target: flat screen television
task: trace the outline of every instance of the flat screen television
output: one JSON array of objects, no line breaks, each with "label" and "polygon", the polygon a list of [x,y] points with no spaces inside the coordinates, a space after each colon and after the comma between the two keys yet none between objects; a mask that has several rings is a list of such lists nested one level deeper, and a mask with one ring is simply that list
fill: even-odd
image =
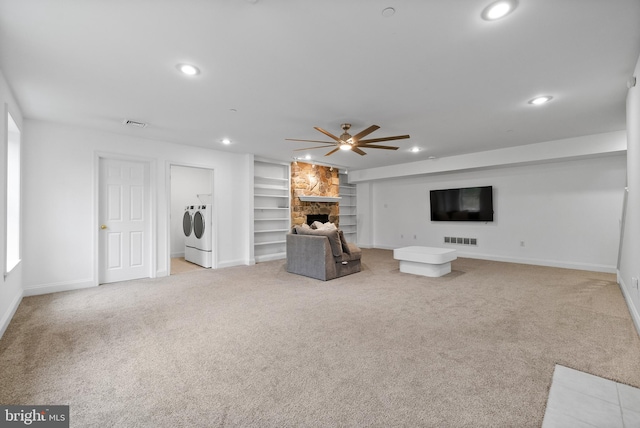
[{"label": "flat screen television", "polygon": [[473,221],[486,222],[493,221],[493,195],[492,186],[486,186],[482,187],[476,187],[440,190],[430,190],[431,221]]}]

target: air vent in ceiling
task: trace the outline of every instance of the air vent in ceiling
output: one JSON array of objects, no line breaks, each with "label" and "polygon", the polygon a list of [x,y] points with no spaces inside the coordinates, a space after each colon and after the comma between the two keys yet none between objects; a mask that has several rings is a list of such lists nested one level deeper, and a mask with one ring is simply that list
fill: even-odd
[{"label": "air vent in ceiling", "polygon": [[147,124],[145,123],[131,120],[125,119],[122,123],[129,126],[135,126],[133,127],[143,128],[147,127]]}]

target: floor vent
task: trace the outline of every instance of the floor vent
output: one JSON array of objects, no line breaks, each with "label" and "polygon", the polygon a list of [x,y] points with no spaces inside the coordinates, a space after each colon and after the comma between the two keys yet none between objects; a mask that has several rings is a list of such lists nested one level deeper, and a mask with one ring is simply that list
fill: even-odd
[{"label": "floor vent", "polygon": [[147,126],[147,124],[145,123],[131,120],[125,119],[122,123],[126,125],[142,128],[146,128]]},{"label": "floor vent", "polygon": [[453,244],[468,245],[477,246],[477,238],[452,237],[444,237],[444,243]]}]

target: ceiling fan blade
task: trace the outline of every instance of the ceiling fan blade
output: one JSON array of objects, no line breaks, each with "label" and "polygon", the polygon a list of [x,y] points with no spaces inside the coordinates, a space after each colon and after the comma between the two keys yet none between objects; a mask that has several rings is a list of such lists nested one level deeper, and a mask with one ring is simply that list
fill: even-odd
[{"label": "ceiling fan blade", "polygon": [[341,139],[332,134],[327,131],[326,131],[319,127],[314,127],[314,129],[315,129],[329,137],[338,142],[340,143],[344,142]]},{"label": "ceiling fan blade", "polygon": [[335,143],[327,141],[316,140],[302,139],[292,139],[288,138],[284,140],[290,141],[305,142],[313,142],[329,144],[335,144]]},{"label": "ceiling fan blade", "polygon": [[407,139],[411,137],[408,135],[401,135],[399,136],[385,137],[372,139],[364,140],[360,140],[358,143],[361,145],[371,143],[396,140],[405,139]]},{"label": "ceiling fan blade", "polygon": [[310,147],[305,148],[295,149],[292,151],[299,151],[315,149],[322,148],[330,147],[334,147],[336,145],[334,144],[326,144],[328,145]]},{"label": "ceiling fan blade", "polygon": [[360,140],[360,139],[373,132],[380,128],[380,127],[376,125],[373,125],[353,136],[352,139],[356,142]]},{"label": "ceiling fan blade", "polygon": [[334,153],[339,150],[339,147],[337,147],[335,148],[326,154],[324,155],[327,156],[328,156]]},{"label": "ceiling fan blade", "polygon": [[366,155],[366,153],[358,148],[359,147],[354,146],[350,149],[353,151],[361,155]]},{"label": "ceiling fan blade", "polygon": [[375,145],[370,145],[366,144],[368,145],[360,145],[360,147],[365,148],[386,149],[389,150],[396,150],[400,147],[391,146]]}]

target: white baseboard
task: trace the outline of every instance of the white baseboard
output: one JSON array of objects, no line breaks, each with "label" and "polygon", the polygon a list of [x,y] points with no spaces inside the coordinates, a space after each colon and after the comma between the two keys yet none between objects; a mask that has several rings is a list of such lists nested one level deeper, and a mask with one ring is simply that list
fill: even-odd
[{"label": "white baseboard", "polygon": [[[358,244],[357,244],[360,248],[371,249],[376,249],[393,250],[397,248],[402,248],[399,246],[389,246],[385,245],[365,246],[361,246]],[[409,246],[411,245],[407,245],[405,246]]]},{"label": "white baseboard", "polygon": [[218,262],[216,269],[229,267],[247,265],[248,263],[244,260],[237,259],[239,260],[234,260]]},{"label": "white baseboard", "polygon": [[265,255],[259,256],[255,256],[255,262],[257,263],[270,261],[277,260],[285,260],[286,258],[286,254],[282,253],[278,253],[278,254]]},{"label": "white baseboard", "polygon": [[552,267],[589,271],[608,273],[616,273],[616,267],[612,266],[596,264],[569,262],[558,261],[552,260],[523,258],[500,256],[471,253],[467,253],[458,251],[457,254],[460,257],[514,263]]},{"label": "white baseboard", "polygon": [[7,311],[0,320],[0,337],[1,339],[9,325],[23,298],[23,292],[18,293],[11,303]]},{"label": "white baseboard", "polygon": [[633,303],[632,296],[631,298],[630,292],[618,271],[617,274],[618,284],[621,290],[628,307],[629,311],[638,335],[640,335],[640,314],[637,307]]},{"label": "white baseboard", "polygon": [[31,296],[65,291],[69,291],[97,286],[92,278],[89,280],[80,280],[68,282],[64,282],[48,284],[43,284],[24,287],[24,296]]},{"label": "white baseboard", "polygon": [[173,258],[177,258],[182,257],[183,259],[185,255],[184,250],[183,252],[177,253],[171,253],[170,257]]},{"label": "white baseboard", "polygon": [[[437,248],[456,249],[458,257],[477,259],[484,260],[533,265],[571,269],[589,271],[608,273],[616,273],[616,267],[614,266],[595,264],[557,261],[553,260],[537,259],[512,257],[473,253],[469,253],[462,251],[458,248],[453,246],[446,246],[444,245]],[[379,245],[374,248],[392,250],[400,247],[396,246],[385,246]]]},{"label": "white baseboard", "polygon": [[379,248],[382,249],[394,249],[399,247],[392,247],[386,248],[385,246],[375,247],[369,244],[364,244],[356,243],[356,247],[357,246],[362,249],[362,248],[367,249]]}]

